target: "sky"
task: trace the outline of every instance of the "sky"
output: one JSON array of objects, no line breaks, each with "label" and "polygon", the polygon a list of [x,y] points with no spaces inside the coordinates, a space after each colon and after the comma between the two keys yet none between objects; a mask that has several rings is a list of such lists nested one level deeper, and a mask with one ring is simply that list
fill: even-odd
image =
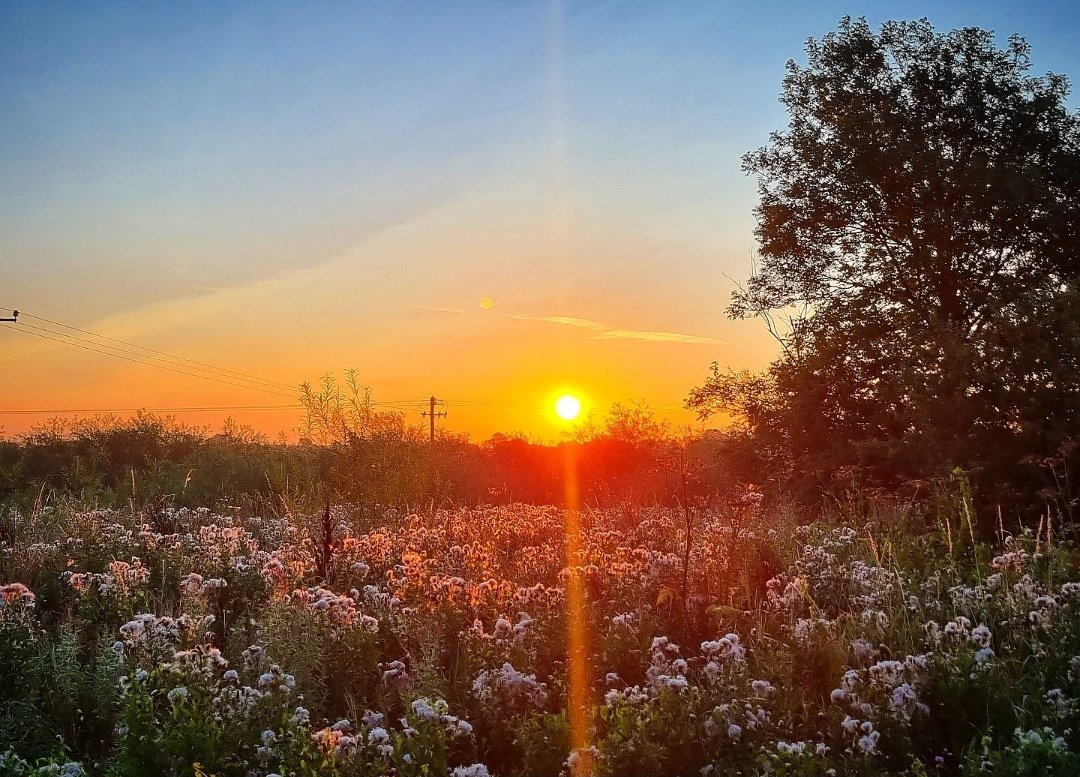
[{"label": "sky", "polygon": [[[238,408],[177,414],[184,422],[219,426],[226,415],[270,434],[295,432],[301,417],[293,405],[298,383],[353,367],[375,397],[419,422],[422,397],[446,399],[444,428],[481,440],[500,430],[549,440],[557,431],[543,409],[563,389],[580,394],[599,421],[612,403],[646,402],[677,428],[698,423],[681,403],[715,360],[725,369],[759,369],[776,351],[762,325],[723,315],[735,281],[747,277],[754,240],[755,182],[740,173],[740,157],[787,123],[777,99],[786,60],[802,61],[803,41],[832,31],[844,13],[880,21],[928,17],[939,30],[972,25],[1029,38],[1035,70],[1080,75],[1080,5],[1070,2],[504,2],[192,3],[0,3],[0,307],[21,309],[31,334],[0,323],[0,427],[11,436],[48,417],[9,411],[153,408]],[[117,340],[157,352],[156,369],[135,353]]]}]

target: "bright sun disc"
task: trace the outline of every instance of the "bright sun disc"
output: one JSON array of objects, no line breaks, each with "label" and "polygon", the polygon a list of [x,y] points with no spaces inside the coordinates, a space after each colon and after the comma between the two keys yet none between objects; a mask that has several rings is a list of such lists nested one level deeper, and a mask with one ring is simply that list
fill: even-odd
[{"label": "bright sun disc", "polygon": [[571,421],[579,416],[581,409],[581,403],[579,399],[571,395],[563,395],[558,398],[555,403],[555,412],[558,417],[566,421]]}]

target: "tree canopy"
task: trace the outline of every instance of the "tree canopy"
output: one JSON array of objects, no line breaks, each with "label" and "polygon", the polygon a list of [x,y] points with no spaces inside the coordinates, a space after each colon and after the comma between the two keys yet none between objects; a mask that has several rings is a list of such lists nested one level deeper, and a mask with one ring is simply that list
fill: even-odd
[{"label": "tree canopy", "polygon": [[[789,61],[780,98],[789,115],[788,129],[772,133],[767,145],[743,156],[744,171],[758,178],[757,234],[761,253],[751,279],[732,296],[731,317],[764,317],[783,348],[765,377],[768,389],[718,368],[688,402],[704,414],[723,411],[740,413],[754,444],[783,449],[788,465],[815,478],[843,466],[864,467],[880,480],[929,477],[960,467],[997,479],[1024,458],[1047,456],[1080,429],[1080,406],[1073,372],[1080,346],[1077,306],[1080,272],[1080,116],[1068,108],[1069,82],[1063,74],[1032,75],[1029,43],[1015,34],[999,49],[992,32],[970,27],[938,34],[927,20],[885,23],[876,33],[864,19],[843,18],[836,31],[806,44],[806,65]],[[1012,490],[1030,490],[1036,479],[1005,478]]]}]

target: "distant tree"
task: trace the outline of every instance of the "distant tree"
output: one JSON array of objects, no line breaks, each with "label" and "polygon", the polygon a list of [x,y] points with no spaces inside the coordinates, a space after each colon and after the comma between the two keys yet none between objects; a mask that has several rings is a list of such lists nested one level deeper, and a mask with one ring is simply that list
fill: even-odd
[{"label": "distant tree", "polygon": [[610,409],[604,425],[603,436],[632,444],[656,444],[671,437],[671,430],[665,421],[657,419],[649,406],[643,402],[626,405],[616,402]]},{"label": "distant tree", "polygon": [[408,425],[403,412],[379,410],[373,399],[371,389],[361,384],[355,370],[347,369],[344,382],[329,374],[324,376],[316,389],[307,383],[302,384],[299,399],[304,408],[304,421],[299,432],[303,438],[321,446],[323,470],[320,477],[328,498],[349,500],[364,504],[395,504],[416,503],[435,494],[435,471],[434,452],[426,442],[418,425]]},{"label": "distant tree", "polygon": [[983,480],[1029,491],[1015,465],[1026,455],[1057,449],[1063,438],[1080,433],[1080,405],[1072,366],[1080,352],[1075,301],[1080,273],[1080,117],[1066,107],[1069,83],[1062,75],[1030,76],[1029,44],[1015,35],[999,50],[990,31],[969,28],[938,34],[927,20],[885,23],[876,34],[864,20],[845,17],[836,32],[806,43],[807,65],[788,62],[781,98],[790,118],[787,130],[771,134],[769,144],[743,157],[743,169],[759,179],[757,227],[761,258],[747,284],[736,292],[728,310],[731,318],[763,317],[781,345],[781,354],[766,373],[767,389],[718,368],[688,401],[704,415],[720,411],[741,413],[763,443],[784,448],[791,466],[816,483],[839,466],[863,466],[884,480],[939,475],[958,465],[984,473]]}]

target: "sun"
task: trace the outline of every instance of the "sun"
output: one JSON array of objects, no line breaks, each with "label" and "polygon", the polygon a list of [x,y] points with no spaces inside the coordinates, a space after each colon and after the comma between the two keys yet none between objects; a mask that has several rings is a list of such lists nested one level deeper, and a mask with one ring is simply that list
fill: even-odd
[{"label": "sun", "polygon": [[566,394],[559,397],[555,403],[555,412],[558,417],[565,421],[571,421],[577,418],[581,411],[581,400],[572,395]]}]

